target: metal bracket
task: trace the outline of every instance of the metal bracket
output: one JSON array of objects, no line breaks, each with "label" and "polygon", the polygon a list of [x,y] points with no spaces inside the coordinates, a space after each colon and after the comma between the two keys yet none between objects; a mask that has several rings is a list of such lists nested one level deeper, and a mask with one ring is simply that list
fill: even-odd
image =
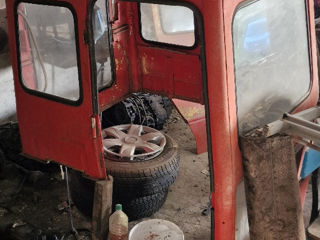
[{"label": "metal bracket", "polygon": [[265,137],[270,137],[276,134],[283,133],[290,135],[295,137],[295,141],[303,145],[307,146],[316,150],[320,152],[320,147],[315,144],[320,144],[320,125],[314,122],[312,122],[320,118],[320,107],[314,107],[304,111],[294,114],[285,113],[282,119],[268,124],[261,128],[256,129],[248,133],[248,135],[251,135]]}]

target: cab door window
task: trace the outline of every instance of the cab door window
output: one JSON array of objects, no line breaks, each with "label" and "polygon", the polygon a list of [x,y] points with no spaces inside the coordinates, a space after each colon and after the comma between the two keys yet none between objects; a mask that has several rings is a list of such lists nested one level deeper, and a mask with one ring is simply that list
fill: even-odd
[{"label": "cab door window", "polygon": [[102,90],[104,88],[109,87],[113,84],[113,79],[111,59],[110,55],[111,55],[110,35],[108,29],[108,16],[106,11],[107,9],[106,4],[106,0],[97,0],[94,6],[93,11],[93,27],[94,41],[95,55],[96,69],[97,85],[99,90]]},{"label": "cab door window", "polygon": [[141,34],[144,39],[148,41],[158,42],[163,43],[177,45],[187,47],[191,47],[195,45],[194,18],[193,12],[190,8],[183,6],[174,6],[170,5],[158,4],[140,3],[141,27]]},{"label": "cab door window", "polygon": [[46,5],[20,2],[17,8],[17,15],[19,50],[19,55],[21,75],[22,82],[25,88],[35,94],[39,93],[49,97],[53,96],[68,100],[69,101],[76,102],[80,100],[79,68],[78,67],[74,17],[70,9],[62,6],[50,6]]},{"label": "cab door window", "polygon": [[259,0],[257,1],[246,1],[236,12],[233,23],[233,35],[237,104],[238,110],[238,118],[240,134],[254,128],[271,122],[281,118],[284,112],[289,112],[305,99],[309,91],[311,80],[308,37],[308,29],[305,0]]}]

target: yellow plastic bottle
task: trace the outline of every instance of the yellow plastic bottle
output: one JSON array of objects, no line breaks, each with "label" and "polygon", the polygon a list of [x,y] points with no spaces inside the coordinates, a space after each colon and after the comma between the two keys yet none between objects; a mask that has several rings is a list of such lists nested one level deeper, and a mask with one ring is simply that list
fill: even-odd
[{"label": "yellow plastic bottle", "polygon": [[116,207],[116,211],[110,216],[109,221],[109,240],[128,240],[128,218],[126,214],[122,211],[122,206],[121,204],[117,204]]}]

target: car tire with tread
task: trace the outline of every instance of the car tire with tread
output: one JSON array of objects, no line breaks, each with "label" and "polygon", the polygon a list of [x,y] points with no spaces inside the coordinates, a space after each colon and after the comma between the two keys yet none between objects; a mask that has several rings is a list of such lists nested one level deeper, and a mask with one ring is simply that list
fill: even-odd
[{"label": "car tire with tread", "polygon": [[116,196],[131,197],[138,197],[145,196],[164,191],[173,184],[178,174],[179,166],[179,156],[177,144],[170,136],[166,135],[166,145],[163,151],[160,155],[153,159],[145,161],[121,162],[114,161],[107,159],[105,159],[107,174],[113,176],[114,180],[114,193]]},{"label": "car tire with tread", "polygon": [[[172,138],[166,135],[167,143],[163,151],[160,155],[153,159],[145,161],[129,162],[118,162],[106,159],[107,174],[112,175],[114,180],[113,193],[113,205],[121,203],[130,220],[134,220],[150,216],[162,206],[167,196],[168,189],[175,180],[177,176],[179,167],[179,157],[177,144]],[[94,181],[82,176],[80,172],[70,171],[70,178],[71,196],[74,203],[81,212],[88,216],[92,216],[92,209],[94,190]]]},{"label": "car tire with tread", "polygon": [[160,209],[166,200],[168,192],[168,190],[165,190],[167,191],[157,193],[151,195],[127,200],[129,201],[115,199],[114,202],[118,202],[122,204],[124,212],[126,213],[129,219],[129,221],[132,221],[147,217],[149,217]]},{"label": "car tire with tread", "polygon": [[[121,196],[113,196],[113,210],[116,204],[121,203],[125,212],[128,216],[130,221],[136,220],[142,218],[151,216],[154,213],[159,210],[164,203],[167,197],[168,189],[163,190],[165,191],[159,192],[154,194],[141,197],[134,198],[130,198]],[[74,171],[70,171],[70,183],[71,197],[73,202],[80,212],[82,212],[85,216],[90,217],[92,216],[93,207],[94,189],[94,181],[87,178],[81,176],[81,173]]]}]

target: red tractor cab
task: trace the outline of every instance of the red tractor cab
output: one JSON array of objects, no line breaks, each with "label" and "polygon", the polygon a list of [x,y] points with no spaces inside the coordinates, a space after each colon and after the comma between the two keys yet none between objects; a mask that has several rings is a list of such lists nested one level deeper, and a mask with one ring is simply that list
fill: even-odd
[{"label": "red tractor cab", "polygon": [[[105,110],[136,92],[155,93],[204,105],[212,188],[211,203],[214,213],[212,223],[212,239],[248,239],[248,221],[241,197],[244,190],[241,152],[239,146],[239,136],[253,129],[282,118],[284,112],[297,112],[316,105],[318,98],[317,54],[315,34],[313,1],[262,0],[256,1],[228,0],[210,1],[206,0],[168,1],[50,0],[6,0],[18,119],[24,156],[44,162],[53,161],[77,170],[94,179],[105,179],[109,164],[105,161],[106,147],[106,134],[101,127],[101,116]],[[141,129],[132,127],[128,129],[114,129],[113,136],[126,134],[141,133]],[[118,150],[129,158],[136,153],[130,147]],[[155,150],[153,144],[141,148]],[[119,145],[115,136],[112,144]],[[136,140],[127,138],[127,142]],[[164,147],[159,142],[158,147]]]}]

